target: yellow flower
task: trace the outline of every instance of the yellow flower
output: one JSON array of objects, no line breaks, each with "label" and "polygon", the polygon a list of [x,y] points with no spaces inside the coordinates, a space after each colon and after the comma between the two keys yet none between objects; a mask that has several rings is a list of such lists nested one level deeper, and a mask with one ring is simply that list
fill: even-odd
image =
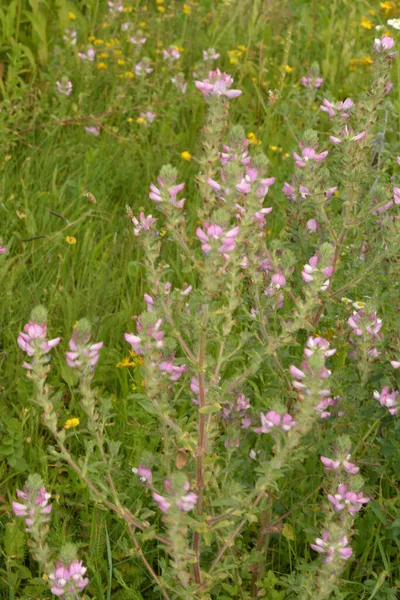
[{"label": "yellow flower", "polygon": [[189,5],[185,4],[183,4],[182,14],[183,13],[185,15],[190,15],[191,13],[191,7]]},{"label": "yellow flower", "polygon": [[159,5],[164,3],[164,0],[156,0],[156,3],[159,4]]},{"label": "yellow flower", "polygon": [[125,7],[123,10],[123,12],[128,13],[132,12],[133,10],[133,8],[131,7]]},{"label": "yellow flower", "polygon": [[229,59],[230,64],[237,64],[238,60],[237,58],[230,57],[230,61]]},{"label": "yellow flower", "polygon": [[74,428],[78,426],[80,423],[80,422],[79,418],[75,417],[72,418],[67,420],[64,425],[64,429]]},{"label": "yellow flower", "polygon": [[243,45],[238,45],[237,48],[243,52],[247,51],[247,47]]},{"label": "yellow flower", "polygon": [[376,11],[373,9],[371,9],[367,12],[372,16],[376,16]]},{"label": "yellow flower", "polygon": [[289,158],[290,154],[289,153],[285,153],[284,155],[283,153],[283,158],[285,159]]},{"label": "yellow flower", "polygon": [[165,229],[160,229],[160,235],[161,237],[165,237],[167,233],[167,230]]},{"label": "yellow flower", "polygon": [[247,138],[248,139],[250,144],[255,144],[259,145],[262,143],[261,140],[259,140],[253,132],[249,132],[251,133],[248,133]]},{"label": "yellow flower", "polygon": [[68,16],[70,20],[75,20],[76,18],[76,16],[71,10],[68,14]]},{"label": "yellow flower", "polygon": [[95,36],[91,35],[93,36],[90,36],[88,37],[88,41],[93,42],[96,40]]},{"label": "yellow flower", "polygon": [[145,21],[143,21],[139,23],[139,27],[144,28],[148,25],[147,24]]},{"label": "yellow flower", "polygon": [[133,367],[135,366],[135,362],[131,361],[129,357],[125,358],[115,366],[119,367],[117,368]]},{"label": "yellow flower", "polygon": [[117,62],[117,64],[121,66],[126,64],[126,60],[122,59],[118,59]]},{"label": "yellow flower", "polygon": [[22,219],[26,218],[26,214],[18,210],[16,210],[16,213],[19,218]]},{"label": "yellow flower", "polygon": [[107,52],[102,52],[100,53],[99,53],[98,57],[104,59],[108,57],[108,56]]},{"label": "yellow flower", "polygon": [[115,49],[114,52],[114,53],[116,56],[120,56],[122,53],[123,52],[119,49]]},{"label": "yellow flower", "polygon": [[139,355],[133,350],[129,350],[129,355],[133,358],[137,358]]},{"label": "yellow flower", "polygon": [[294,68],[289,66],[287,63],[285,66],[285,71],[288,73],[290,73],[294,71]]},{"label": "yellow flower", "polygon": [[49,577],[45,572],[42,577],[44,581],[48,581],[49,579]]},{"label": "yellow flower", "polygon": [[139,366],[143,366],[144,365],[144,361],[142,357],[138,357],[136,360],[136,364]]},{"label": "yellow flower", "polygon": [[312,105],[311,108],[313,111],[316,111],[318,107],[316,105]]},{"label": "yellow flower", "polygon": [[75,245],[77,242],[76,238],[72,236],[66,236],[65,241],[70,245]]},{"label": "yellow flower", "polygon": [[373,24],[367,17],[363,16],[362,15],[360,25],[365,28],[369,30],[373,28]]},{"label": "yellow flower", "polygon": [[269,145],[269,149],[272,151],[276,151],[278,150],[278,146],[273,145]]},{"label": "yellow flower", "polygon": [[127,118],[127,122],[130,123],[134,122],[133,121],[133,119],[134,118],[131,117]]},{"label": "yellow flower", "polygon": [[146,118],[145,120],[143,117],[138,117],[136,120],[137,123],[140,124],[147,124]]},{"label": "yellow flower", "polygon": [[126,71],[128,72],[125,72],[125,77],[130,78],[128,79],[133,79],[134,77],[134,73],[130,71]]},{"label": "yellow flower", "polygon": [[103,70],[108,68],[107,64],[103,62],[101,62],[97,64],[97,69]]},{"label": "yellow flower", "polygon": [[94,39],[93,42],[94,45],[99,46],[103,45],[104,44],[104,40],[100,39]]},{"label": "yellow flower", "polygon": [[157,10],[161,13],[165,13],[166,9],[164,6],[160,5],[158,7],[157,5]]},{"label": "yellow flower", "polygon": [[188,151],[184,151],[181,153],[181,157],[183,160],[190,161],[192,158],[192,156],[190,152]]},{"label": "yellow flower", "polygon": [[109,27],[109,23],[108,22],[104,22],[101,24],[101,28],[104,29],[108,28]]}]

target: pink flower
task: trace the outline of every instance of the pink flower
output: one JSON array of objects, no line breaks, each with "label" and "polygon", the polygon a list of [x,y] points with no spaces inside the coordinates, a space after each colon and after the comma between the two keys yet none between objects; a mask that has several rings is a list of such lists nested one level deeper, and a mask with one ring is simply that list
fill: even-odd
[{"label": "pink flower", "polygon": [[157,503],[160,509],[163,513],[167,512],[171,506],[171,505],[166,499],[166,498],[155,492],[153,492],[152,496],[153,498]]},{"label": "pink flower", "polygon": [[72,93],[73,85],[72,87],[72,82],[67,80],[63,80],[61,81],[56,81],[56,88],[59,94],[63,95],[68,96]]},{"label": "pink flower", "polygon": [[95,137],[99,136],[100,132],[100,127],[92,126],[85,127],[86,134],[97,136]]},{"label": "pink flower", "polygon": [[7,247],[3,246],[0,245],[0,255],[4,254],[8,251]]},{"label": "pink flower", "polygon": [[142,211],[139,216],[139,220],[135,217],[131,218],[134,225],[134,229],[133,232],[135,236],[138,236],[143,230],[150,231],[152,224],[158,220],[150,215],[146,217]]},{"label": "pink flower", "polygon": [[162,51],[164,59],[166,60],[175,61],[179,59],[181,55],[180,54],[179,50],[175,47],[174,46],[170,46],[169,48]]},{"label": "pink flower", "polygon": [[137,468],[132,468],[132,472],[138,476],[141,482],[146,483],[147,486],[150,486],[152,482],[152,473],[151,469],[147,468],[140,464]]},{"label": "pink flower", "polygon": [[397,403],[397,397],[399,396],[399,392],[395,390],[389,391],[389,386],[384,386],[380,393],[375,390],[373,394],[374,398],[380,402],[381,406],[388,408],[390,414],[393,415],[397,414],[398,410]]},{"label": "pink flower", "polygon": [[90,344],[90,330],[82,333],[79,329],[79,323],[77,329],[75,330],[69,343],[69,350],[66,354],[66,362],[71,368],[75,368],[82,372],[93,371],[99,360],[99,352],[103,346],[103,342],[99,342],[94,344]]},{"label": "pink flower", "polygon": [[306,227],[308,231],[312,232],[316,232],[319,226],[318,221],[314,218],[311,219],[306,222]]},{"label": "pink flower", "polygon": [[209,48],[208,50],[204,50],[203,53],[203,61],[208,61],[217,60],[220,56],[220,54],[216,52],[214,48]]},{"label": "pink flower", "polygon": [[87,570],[83,565],[82,561],[75,560],[66,566],[60,560],[56,565],[55,571],[49,575],[50,584],[52,584],[51,591],[55,596],[64,596],[78,597],[78,593],[82,591],[89,583],[89,579],[83,577]]},{"label": "pink flower", "polygon": [[143,46],[147,39],[140,34],[136,34],[135,36],[129,38],[129,42],[132,44],[140,46]]},{"label": "pink flower", "polygon": [[291,200],[293,201],[297,201],[296,200],[295,188],[293,186],[286,182],[284,182],[283,188],[282,190],[286,197]]},{"label": "pink flower", "polygon": [[189,492],[189,493],[181,497],[176,503],[179,509],[185,512],[189,512],[190,511],[196,506],[197,500],[197,496],[198,495],[193,492]]},{"label": "pink flower", "polygon": [[89,48],[86,52],[86,53],[79,52],[78,55],[79,58],[84,61],[87,60],[91,62],[93,62],[95,58],[96,54],[96,50]]},{"label": "pink flower", "polygon": [[348,539],[346,535],[341,535],[341,537],[335,540],[329,541],[330,535],[328,531],[324,531],[321,537],[316,539],[314,544],[310,544],[311,548],[315,551],[322,554],[326,554],[325,563],[330,563],[333,559],[336,551],[343,560],[348,560],[352,554],[352,548],[348,544]]},{"label": "pink flower", "polygon": [[172,381],[176,381],[180,378],[183,373],[187,371],[187,365],[183,365],[179,366],[173,364],[174,357],[170,357],[169,359],[162,362],[159,366],[160,371],[171,376],[168,378]]},{"label": "pink flower", "polygon": [[233,82],[232,77],[225,73],[222,73],[218,68],[216,71],[210,71],[208,78],[203,81],[195,81],[195,85],[203,94],[206,99],[211,95],[219,97],[224,96],[230,99],[240,96],[242,94],[242,90],[229,89]]},{"label": "pink flower", "polygon": [[[374,40],[374,50],[376,53],[385,52],[392,49],[395,45],[395,41],[392,37],[388,36],[382,36],[382,38]],[[389,53],[388,56],[390,57],[394,57],[397,53]]]},{"label": "pink flower", "polygon": [[327,113],[330,117],[334,117],[336,113],[335,110],[334,104],[330,102],[325,98],[323,101],[322,105],[320,106],[320,110]]},{"label": "pink flower", "polygon": [[33,525],[39,526],[42,524],[46,523],[51,519],[47,516],[51,513],[52,505],[48,503],[51,496],[42,484],[40,487],[34,484],[38,483],[40,486],[41,482],[40,478],[37,482],[33,483],[33,477],[29,478],[22,491],[17,489],[17,497],[23,501],[21,502],[12,501],[12,508],[15,515],[25,519],[25,523],[27,527],[26,531],[30,532]]},{"label": "pink flower", "polygon": [[307,77],[303,76],[301,79],[301,84],[305,87],[318,89],[322,84],[324,80],[324,79],[320,77],[316,77],[311,74],[310,73]]},{"label": "pink flower", "polygon": [[24,327],[24,332],[20,332],[17,341],[20,348],[30,357],[34,356],[36,354],[46,354],[60,342],[60,337],[50,340],[46,340],[47,331],[47,327],[46,323],[39,324],[32,321],[29,321]]},{"label": "pink flower", "polygon": [[[236,244],[236,238],[239,232],[239,227],[237,226],[225,233],[222,228],[222,227],[205,222],[203,226],[205,231],[199,227],[196,230],[196,235],[202,243],[202,250],[207,254],[221,242],[221,245],[216,249],[222,254],[231,253],[235,248]],[[219,242],[216,245],[215,242]]]},{"label": "pink flower", "polygon": [[352,491],[348,491],[346,485],[340,484],[337,491],[336,495],[328,494],[327,498],[332,505],[335,512],[339,512],[345,509],[352,515],[356,514],[362,507],[362,505],[368,503],[371,499],[367,497],[364,497],[362,492],[357,493]]},{"label": "pink flower", "polygon": [[150,74],[153,70],[150,66],[150,60],[147,58],[143,58],[140,62],[135,65],[134,70],[136,75],[139,76],[145,76],[146,74]]},{"label": "pink flower", "polygon": [[400,368],[400,361],[390,361],[391,366],[395,369],[396,369]]},{"label": "pink flower", "polygon": [[313,161],[320,162],[325,159],[328,154],[328,150],[318,154],[315,152],[314,148],[309,147],[302,148],[302,156],[293,151],[293,156],[295,160],[296,165],[301,168],[305,168],[309,161]]},{"label": "pink flower", "polygon": [[[161,190],[151,183],[150,186],[151,191],[149,194],[150,199],[157,203],[163,202],[163,200],[167,200],[170,204],[179,208],[183,208],[186,199],[184,198],[177,200],[177,195],[185,188],[185,183],[175,185],[164,191],[164,183],[161,177],[158,178]],[[166,195],[169,194],[169,197]]]}]

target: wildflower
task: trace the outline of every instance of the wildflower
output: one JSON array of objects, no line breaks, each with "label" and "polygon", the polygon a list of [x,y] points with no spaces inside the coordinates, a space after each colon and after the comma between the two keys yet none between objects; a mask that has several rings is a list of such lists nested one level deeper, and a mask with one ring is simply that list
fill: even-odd
[{"label": "wildflower", "polygon": [[179,74],[171,78],[171,82],[177,89],[181,91],[182,94],[185,94],[187,90],[187,84],[182,73],[179,73]]},{"label": "wildflower", "polygon": [[1,245],[1,242],[0,244],[0,255],[5,254],[8,250],[9,249],[5,246]]},{"label": "wildflower", "polygon": [[101,70],[105,70],[109,68],[108,67],[106,63],[102,62],[101,62],[96,65],[97,69]]},{"label": "wildflower", "polygon": [[139,220],[133,216],[132,221],[134,225],[134,229],[133,232],[135,236],[138,236],[143,230],[150,231],[152,224],[158,220],[150,215],[146,217],[142,211],[139,216]]},{"label": "wildflower", "polygon": [[60,81],[56,81],[56,88],[59,94],[63,95],[68,96],[72,93],[73,85],[72,87],[72,82],[64,78]]},{"label": "wildflower", "polygon": [[76,15],[71,11],[69,11],[68,14],[69,19],[72,20],[76,20]]},{"label": "wildflower", "polygon": [[77,39],[77,31],[73,29],[66,29],[63,36],[64,41],[65,41],[73,45],[76,45]]},{"label": "wildflower", "polygon": [[25,523],[27,527],[26,531],[29,532],[35,527],[39,527],[50,520],[49,515],[52,509],[52,504],[48,504],[51,496],[44,487],[42,479],[37,475],[30,475],[22,491],[17,489],[17,496],[22,502],[12,502],[12,510],[17,517],[21,517],[25,519]]},{"label": "wildflower", "polygon": [[127,22],[122,24],[121,25],[121,31],[128,31],[133,28],[133,23],[129,22]]},{"label": "wildflower", "polygon": [[[88,60],[91,62],[93,62],[95,58],[96,54],[96,50],[90,48],[85,52],[87,53],[78,52],[78,57],[82,60]],[[99,55],[103,58],[107,57],[107,54],[103,53]]]},{"label": "wildflower", "polygon": [[287,63],[285,66],[285,69],[286,73],[290,73],[294,71],[294,68],[289,66]]},{"label": "wildflower", "polygon": [[144,44],[147,40],[147,38],[142,36],[141,33],[136,34],[136,35],[129,38],[129,42],[134,45],[141,46],[145,45]]},{"label": "wildflower", "polygon": [[100,127],[92,126],[85,127],[86,134],[97,136],[95,137],[99,136],[100,132]]},{"label": "wildflower", "polygon": [[136,119],[136,122],[145,126],[149,126],[154,120],[156,116],[156,114],[151,111],[146,111],[148,112],[140,112],[140,116]]},{"label": "wildflower", "polygon": [[306,222],[306,227],[308,231],[312,233],[316,232],[319,227],[318,221],[314,218],[311,219]]},{"label": "wildflower", "polygon": [[329,278],[332,275],[334,268],[332,265],[325,267],[321,269],[317,267],[319,260],[319,256],[315,255],[311,257],[308,264],[304,265],[303,270],[301,274],[304,281],[308,283],[313,282],[317,273],[321,273],[325,277],[329,277],[322,284],[319,289],[325,291],[329,286],[330,281]]},{"label": "wildflower", "polygon": [[[387,52],[388,50],[392,50],[395,45],[395,40],[389,36],[385,35],[380,38],[376,38],[374,42],[374,49],[375,53]],[[396,52],[390,52],[386,55],[390,58],[393,58],[396,54]]]},{"label": "wildflower", "polygon": [[231,76],[225,73],[221,73],[219,69],[215,71],[210,71],[208,78],[203,81],[195,81],[196,86],[203,94],[206,99],[211,95],[219,97],[221,96],[225,96],[229,99],[235,98],[241,95],[242,91],[240,90],[230,90],[233,80]]},{"label": "wildflower", "polygon": [[[35,354],[39,355],[47,355],[60,341],[60,337],[55,338],[50,340],[46,340],[47,335],[46,312],[42,307],[37,307],[32,313],[32,318],[24,327],[24,332],[20,332],[17,341],[19,346],[29,357],[33,357]],[[27,363],[23,363],[25,368],[30,369],[32,366]],[[46,356],[45,360],[46,362],[51,359]],[[34,318],[38,316],[38,320]]]},{"label": "wildflower", "polygon": [[351,457],[349,453],[344,460],[334,460],[323,456],[319,457],[324,466],[326,471],[337,470],[342,465],[345,471],[350,474],[354,475],[359,472],[359,468],[354,464],[348,461]]},{"label": "wildflower", "polygon": [[263,413],[260,413],[261,421],[261,427],[254,429],[255,433],[270,433],[273,428],[280,427],[284,431],[288,431],[297,424],[296,423],[291,416],[287,413],[283,415],[276,411],[270,411],[264,415]]},{"label": "wildflower", "polygon": [[370,314],[366,314],[365,311],[359,310],[361,311],[354,311],[352,315],[348,318],[348,323],[352,329],[354,334],[359,337],[363,336],[363,334],[369,334],[372,338],[376,338],[382,326],[382,320],[378,318],[376,312]]},{"label": "wildflower", "polygon": [[124,9],[122,0],[115,0],[114,2],[110,1],[107,2],[107,4],[109,8],[110,13],[119,13],[124,12]]},{"label": "wildflower", "polygon": [[305,147],[301,149],[302,153],[302,156],[293,151],[293,156],[295,160],[296,165],[301,168],[305,168],[309,160],[313,161],[320,162],[325,159],[328,154],[328,150],[318,154],[315,152],[314,148],[309,147]]},{"label": "wildflower", "polygon": [[183,208],[186,199],[184,198],[177,200],[177,195],[185,188],[185,183],[174,185],[169,188],[165,189],[165,184],[162,177],[160,175],[158,178],[158,182],[160,186],[160,189],[151,183],[150,188],[149,198],[157,203],[163,203],[161,202],[166,201],[170,204],[178,208]]},{"label": "wildflower", "polygon": [[69,350],[66,354],[66,360],[69,367],[79,369],[79,371],[83,373],[93,371],[99,360],[99,352],[103,346],[103,342],[99,342],[94,344],[90,344],[90,323],[85,319],[81,319],[78,324],[69,342]]},{"label": "wildflower", "polygon": [[263,143],[257,137],[254,133],[250,132],[249,134],[248,132],[247,138],[250,144],[260,145]]},{"label": "wildflower", "polygon": [[342,302],[346,304],[352,304],[352,300],[346,297],[342,297],[341,299],[341,303]]},{"label": "wildflower", "polygon": [[186,15],[190,15],[191,13],[191,8],[188,4],[184,3],[183,6],[182,10],[182,14]]},{"label": "wildflower", "polygon": [[330,563],[333,559],[336,551],[339,555],[341,559],[348,560],[352,554],[352,548],[348,544],[348,539],[346,535],[342,535],[336,540],[329,543],[328,542],[330,535],[328,531],[324,531],[321,538],[316,538],[315,543],[310,545],[312,549],[319,553],[326,554],[325,563]]},{"label": "wildflower", "polygon": [[161,372],[169,375],[169,379],[174,382],[178,380],[183,373],[187,371],[187,365],[178,366],[173,364],[174,357],[169,357],[168,359],[159,364],[159,368]]},{"label": "wildflower", "polygon": [[140,464],[138,468],[132,468],[132,472],[137,475],[142,483],[146,483],[147,486],[150,486],[152,482],[152,473],[151,469],[147,468]]},{"label": "wildflower", "polygon": [[386,23],[395,29],[398,30],[400,30],[400,20],[399,18],[395,18],[393,19],[389,19]]},{"label": "wildflower", "polygon": [[190,152],[188,151],[184,151],[182,152],[181,153],[181,158],[186,161],[190,161],[192,158],[192,156]]},{"label": "wildflower", "polygon": [[160,509],[163,513],[167,512],[171,506],[171,505],[166,499],[166,498],[155,492],[153,492],[152,496],[153,498],[157,503]]},{"label": "wildflower", "polygon": [[239,232],[239,227],[237,226],[225,233],[220,226],[205,222],[203,226],[205,231],[199,227],[196,230],[196,234],[198,238],[202,243],[202,249],[206,254],[219,245],[217,249],[221,254],[231,253],[235,248],[236,242],[236,238]]},{"label": "wildflower", "polygon": [[391,366],[395,369],[400,368],[400,361],[390,361]]},{"label": "wildflower", "polygon": [[367,17],[363,16],[362,15],[360,25],[365,28],[369,30],[373,28],[373,24]]},{"label": "wildflower", "polygon": [[348,491],[346,485],[340,484],[337,491],[336,495],[328,494],[327,498],[332,505],[335,512],[339,512],[346,508],[351,516],[355,514],[362,508],[362,505],[368,503],[371,499],[367,497],[364,497],[362,492],[357,493],[353,491]]},{"label": "wildflower", "polygon": [[57,562],[55,570],[53,573],[49,574],[49,579],[52,583],[50,590],[55,596],[66,596],[66,594],[76,598],[81,591],[88,585],[89,579],[83,577],[87,570],[83,565],[82,561],[74,560],[73,562],[65,564],[61,561]]},{"label": "wildflower", "polygon": [[388,408],[390,414],[393,415],[397,414],[398,410],[397,403],[397,397],[399,396],[399,392],[393,389],[389,394],[389,387],[385,385],[379,393],[376,389],[373,394],[374,398],[380,402],[381,406]]},{"label": "wildflower", "polygon": [[80,423],[80,422],[79,418],[75,417],[74,417],[67,420],[64,425],[64,429],[74,428],[78,426]]},{"label": "wildflower", "polygon": [[126,71],[124,74],[126,78],[131,79],[135,78],[134,77],[134,73],[130,71]]},{"label": "wildflower", "polygon": [[293,201],[297,200],[296,199],[295,189],[293,186],[286,182],[284,182],[284,185],[282,190],[285,196],[289,199]]},{"label": "wildflower", "polygon": [[176,503],[179,509],[183,511],[188,512],[192,510],[196,505],[197,501],[197,496],[194,492],[190,492],[187,494],[182,496]]},{"label": "wildflower", "polygon": [[220,56],[220,54],[216,52],[214,48],[209,48],[208,50],[204,50],[203,53],[203,60],[204,62],[208,61],[217,60]]},{"label": "wildflower", "polygon": [[318,89],[323,83],[324,79],[320,77],[314,77],[312,73],[309,73],[308,76],[303,76],[301,79],[301,84],[305,87]]},{"label": "wildflower", "polygon": [[77,243],[77,239],[73,236],[66,236],[65,241],[70,245],[75,245]]},{"label": "wildflower", "polygon": [[[124,335],[125,339],[132,347],[135,352],[140,355],[143,355],[145,350],[150,350],[150,343],[153,339],[153,343],[155,343],[156,348],[162,348],[164,344],[163,340],[164,334],[160,328],[162,324],[162,319],[158,319],[154,324],[149,327],[145,333],[149,339],[145,340],[144,347],[143,346],[143,341],[142,337],[131,333],[125,333]],[[139,319],[137,325],[138,331],[141,332],[141,327]]]},{"label": "wildflower", "polygon": [[171,46],[167,49],[163,49],[162,53],[165,60],[175,61],[179,59],[181,55],[180,54],[179,50],[175,46]]},{"label": "wildflower", "polygon": [[145,57],[140,62],[135,65],[134,70],[136,75],[139,76],[145,76],[146,74],[150,74],[153,70],[150,66],[150,59],[149,59]]}]

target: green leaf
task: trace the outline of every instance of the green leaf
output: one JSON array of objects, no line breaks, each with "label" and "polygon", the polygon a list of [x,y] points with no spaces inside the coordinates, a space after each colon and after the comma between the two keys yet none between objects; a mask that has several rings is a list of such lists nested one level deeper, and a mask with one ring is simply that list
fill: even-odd
[{"label": "green leaf", "polygon": [[10,557],[23,556],[26,547],[25,536],[24,532],[20,528],[19,524],[15,522],[6,525],[6,531],[4,537],[4,548],[7,556]]},{"label": "green leaf", "polygon": [[209,414],[213,414],[221,411],[222,407],[219,403],[215,403],[213,404],[209,404],[204,406],[199,409],[199,413],[202,414],[208,415]]}]

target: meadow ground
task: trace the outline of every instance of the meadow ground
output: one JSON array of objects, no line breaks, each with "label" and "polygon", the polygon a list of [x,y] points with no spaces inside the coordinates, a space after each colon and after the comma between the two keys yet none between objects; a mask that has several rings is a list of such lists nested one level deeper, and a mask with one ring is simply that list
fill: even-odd
[{"label": "meadow ground", "polygon": [[[53,352],[49,382],[57,401],[57,420],[73,456],[86,456],[88,437],[77,388],[78,378],[62,359],[76,322],[85,317],[92,323],[92,339],[105,342],[93,383],[109,404],[108,437],[122,444],[112,467],[123,480],[123,493],[133,514],[166,530],[145,486],[137,482],[130,469],[146,461],[160,467],[163,437],[153,408],[147,402],[143,358],[129,348],[122,334],[133,329],[132,317],[144,310],[143,294],[150,293],[143,252],[125,210],[159,216],[148,192],[164,164],[173,164],[185,186],[188,239],[195,243],[202,207],[198,175],[201,170],[206,103],[194,83],[216,67],[231,75],[242,96],[229,101],[229,127],[242,124],[251,152],[262,150],[269,159],[268,175],[276,178],[264,205],[274,208],[265,230],[264,242],[280,256],[291,243],[288,271],[307,263],[319,239],[296,235],[299,224],[281,187],[294,176],[293,156],[308,129],[318,132],[321,150],[332,147],[328,117],[319,109],[323,99],[356,101],[367,97],[374,71],[374,39],[389,34],[397,43],[400,20],[400,2],[288,0],[162,0],[110,2],[95,0],[11,0],[0,6],[0,173],[0,271],[1,291],[0,314],[0,477],[0,597],[13,599],[50,598],[48,576],[30,556],[23,524],[13,515],[10,504],[30,473],[40,473],[52,495],[51,547],[58,548],[66,541],[75,541],[91,581],[80,597],[120,600],[163,597],[140,557],[141,551],[157,574],[163,576],[171,598],[324,598],[395,600],[400,594],[399,549],[400,520],[398,424],[372,396],[372,391],[385,385],[395,388],[395,373],[387,360],[398,357],[398,217],[377,229],[375,222],[360,235],[364,217],[354,222],[347,242],[340,247],[341,270],[328,309],[313,334],[322,335],[339,349],[332,369],[338,395],[344,398],[343,418],[315,426],[315,435],[296,449],[299,460],[267,497],[264,513],[272,524],[263,538],[258,533],[256,515],[229,554],[231,570],[202,592],[190,582],[186,597],[168,570],[168,557],[151,536],[142,535],[140,553],[126,537],[125,524],[106,509],[62,458],[48,451],[55,441],[42,422],[42,408],[33,402],[33,388],[22,366],[23,354],[16,340],[35,305],[47,307],[49,335],[63,339]],[[315,553],[310,549],[327,509],[320,507],[325,476],[318,456],[343,433],[349,434],[371,499],[354,525],[353,559],[341,567],[341,577],[327,593],[312,588],[307,572],[316,578]],[[379,109],[379,124],[370,139],[369,162],[384,191],[398,179],[400,88],[400,61],[394,57],[391,72],[393,88]],[[347,318],[351,315],[351,302],[372,302],[383,321],[382,359],[358,376],[349,354]],[[300,364],[306,329],[271,363],[265,365],[249,385],[255,425],[265,397],[283,399],[290,384],[289,364]],[[161,227],[162,253],[175,287],[202,284],[176,247],[169,227]],[[204,551],[204,573],[211,567],[214,550],[222,549],[238,522],[228,520]],[[244,442],[246,452],[240,459],[230,450],[227,458],[248,487],[254,485],[246,470],[252,443]],[[339,163],[333,169],[339,191],[332,192],[333,220],[340,217],[341,184],[346,169]],[[186,405],[179,404],[179,419],[193,407],[190,390]],[[213,511],[236,506],[221,500],[213,503]],[[286,302],[301,297],[300,283]],[[218,449],[207,458],[218,462]],[[183,471],[194,473],[190,460]],[[99,466],[97,476],[106,476]]]}]

